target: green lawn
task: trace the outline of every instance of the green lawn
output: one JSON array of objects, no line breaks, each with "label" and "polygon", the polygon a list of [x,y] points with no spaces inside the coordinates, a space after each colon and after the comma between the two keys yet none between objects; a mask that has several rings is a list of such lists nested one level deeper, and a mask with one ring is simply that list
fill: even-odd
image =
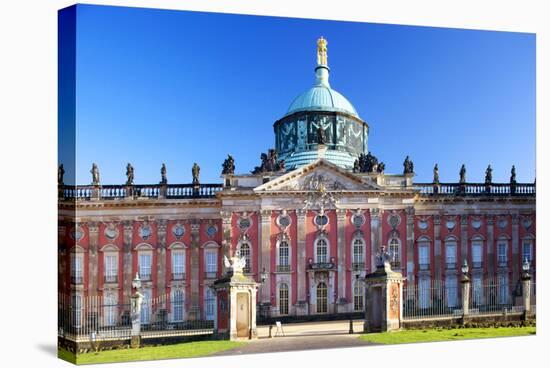
[{"label": "green lawn", "polygon": [[[218,352],[242,346],[245,342],[223,341],[199,341],[154,347],[146,347],[134,349],[122,349],[105,351],[101,351],[97,353],[86,353],[77,355],[76,364],[87,364],[121,362],[178,358],[187,358],[205,356]],[[63,350],[58,350],[58,356],[62,359],[72,362],[71,358],[71,354]]]},{"label": "green lawn", "polygon": [[360,339],[376,343],[387,344],[396,344],[422,342],[443,341],[486,338],[517,336],[534,335],[537,327],[500,327],[498,328],[471,328],[449,329],[413,330],[408,330],[380,333],[374,333],[364,334],[359,337]]}]

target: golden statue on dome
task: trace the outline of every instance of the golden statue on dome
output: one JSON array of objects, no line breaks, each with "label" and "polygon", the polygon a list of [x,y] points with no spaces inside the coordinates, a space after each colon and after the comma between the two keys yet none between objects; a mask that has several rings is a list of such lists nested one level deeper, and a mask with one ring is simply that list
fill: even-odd
[{"label": "golden statue on dome", "polygon": [[318,39],[317,44],[317,49],[318,65],[328,65],[327,58],[327,47],[328,43],[326,39],[325,40],[322,36]]}]

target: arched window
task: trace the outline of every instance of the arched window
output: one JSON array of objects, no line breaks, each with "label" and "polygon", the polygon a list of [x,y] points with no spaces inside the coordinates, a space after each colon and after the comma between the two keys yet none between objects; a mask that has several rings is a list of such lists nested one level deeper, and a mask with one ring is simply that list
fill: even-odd
[{"label": "arched window", "polygon": [[141,310],[141,324],[149,324],[150,322],[151,312],[152,294],[152,290],[149,288],[147,288],[142,290],[143,297],[142,301]]},{"label": "arched window", "polygon": [[455,269],[457,264],[457,243],[456,238],[452,237],[445,240],[445,251],[446,269]]},{"label": "arched window", "polygon": [[418,241],[418,246],[419,266],[420,270],[429,270],[430,268],[430,243],[429,239],[425,237],[421,237]]},{"label": "arched window", "polygon": [[175,322],[179,322],[183,321],[184,313],[184,295],[182,290],[178,289],[177,289],[173,291],[172,296],[172,320]]},{"label": "arched window", "polygon": [[472,267],[475,268],[481,268],[482,266],[483,258],[482,254],[483,250],[483,239],[480,237],[476,237],[472,239]]},{"label": "arched window", "polygon": [[240,247],[240,256],[245,258],[245,267],[243,268],[243,272],[246,273],[251,273],[251,251],[249,243],[242,243]]},{"label": "arched window", "polygon": [[400,266],[400,243],[398,239],[396,238],[392,238],[389,243],[388,250],[391,256],[391,260],[390,262],[392,267],[397,268],[401,267]]},{"label": "arched window", "polygon": [[498,239],[497,246],[497,250],[498,266],[501,267],[505,267],[507,266],[507,262],[508,240],[506,237],[501,237]]},{"label": "arched window", "polygon": [[278,249],[279,256],[278,271],[288,271],[290,270],[289,251],[289,245],[287,241],[281,241],[279,244],[279,251]]},{"label": "arched window", "polygon": [[323,238],[321,238],[316,241],[316,249],[315,253],[316,257],[316,263],[324,263],[328,262],[328,247],[327,240]]},{"label": "arched window", "polygon": [[289,289],[287,283],[283,283],[279,285],[279,314],[282,315],[287,315],[289,312]]},{"label": "arched window", "polygon": [[215,318],[216,297],[214,292],[211,288],[206,288],[205,307],[205,316],[206,320],[214,320]]},{"label": "arched window", "polygon": [[364,297],[363,288],[360,282],[356,281],[354,285],[354,295],[353,293],[354,301],[354,311],[363,311],[364,309]]},{"label": "arched window", "polygon": [[363,240],[359,238],[355,238],[353,241],[353,267],[356,268],[363,268],[365,263],[365,254],[364,250],[365,250],[364,242]]},{"label": "arched window", "polygon": [[116,316],[117,304],[115,295],[112,293],[106,293],[104,297],[104,302],[103,300],[104,308],[104,322],[105,326],[114,326],[116,323]]},{"label": "arched window", "polygon": [[317,300],[317,313],[327,313],[328,309],[328,297],[327,286],[324,282],[320,282],[317,286],[316,292]]}]

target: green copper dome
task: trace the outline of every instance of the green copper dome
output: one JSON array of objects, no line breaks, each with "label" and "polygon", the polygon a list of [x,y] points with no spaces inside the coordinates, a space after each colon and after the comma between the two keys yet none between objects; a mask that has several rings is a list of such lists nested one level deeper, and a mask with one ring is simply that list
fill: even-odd
[{"label": "green copper dome", "polygon": [[294,99],[287,112],[287,115],[300,111],[333,111],[347,113],[355,117],[359,117],[357,112],[353,106],[343,95],[336,91],[325,85],[320,84],[314,86]]}]

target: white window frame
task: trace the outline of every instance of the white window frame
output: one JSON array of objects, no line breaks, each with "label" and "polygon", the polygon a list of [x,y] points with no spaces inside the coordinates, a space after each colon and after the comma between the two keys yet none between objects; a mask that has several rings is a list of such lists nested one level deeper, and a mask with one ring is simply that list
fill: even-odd
[{"label": "white window frame", "polygon": [[71,316],[72,324],[71,322],[72,327],[78,328],[82,326],[83,308],[83,296],[80,294],[73,294],[71,297]]},{"label": "white window frame", "polygon": [[[391,262],[396,263],[397,261],[400,265],[401,255],[401,243],[400,239],[396,237],[393,237],[389,239],[388,244],[388,248],[387,248],[391,256]],[[397,252],[396,253],[395,248],[397,248]]]},{"label": "white window frame", "polygon": [[[186,262],[185,251],[182,249],[171,250],[172,274],[173,278],[176,278],[181,279],[185,278],[186,270]],[[173,275],[182,275],[182,277],[176,276]],[[180,262],[178,264],[178,261],[182,261]]]},{"label": "white window frame", "polygon": [[504,274],[499,274],[498,277],[498,300],[499,304],[508,304],[509,302],[509,284],[508,275]]},{"label": "white window frame", "polygon": [[445,281],[445,285],[446,299],[447,307],[452,308],[458,306],[458,279],[456,275],[447,275]]},{"label": "white window frame", "polygon": [[[330,260],[330,244],[327,238],[323,236],[322,237],[318,237],[315,241],[314,245],[314,251],[315,263],[328,263]],[[322,258],[318,257],[320,256],[319,251],[319,244],[320,242],[324,242],[326,250],[326,251]]]},{"label": "white window frame", "polygon": [[497,242],[497,261],[499,266],[503,265],[506,266],[508,261],[508,239],[504,238],[499,238]]},{"label": "white window frame", "polygon": [[80,284],[84,282],[84,255],[78,248],[76,250],[70,253],[71,270],[70,271],[71,281],[73,284],[73,280],[80,280],[80,282],[74,282]]},{"label": "white window frame", "polygon": [[118,298],[116,293],[112,292],[107,292],[103,297],[103,303],[104,311],[103,309],[104,317],[104,326],[115,326],[117,322],[117,313],[118,301],[117,303]]},{"label": "white window frame", "polygon": [[205,319],[208,320],[214,320],[216,319],[217,311],[217,307],[216,309],[217,304],[216,299],[217,299],[216,294],[211,288],[207,287],[205,287],[204,296],[204,309]]},{"label": "white window frame", "polygon": [[118,282],[119,258],[118,253],[118,249],[111,247],[105,248],[104,246],[103,253],[104,279],[106,283],[113,283]]},{"label": "white window frame", "polygon": [[218,265],[217,259],[218,257],[218,253],[217,249],[207,248],[204,253],[205,267],[205,272],[210,273],[217,273]]},{"label": "white window frame", "polygon": [[152,289],[150,288],[144,288],[145,289],[142,289],[143,300],[142,298],[141,312],[140,316],[141,322],[142,325],[151,323],[152,298]]},{"label": "white window frame", "polygon": [[364,311],[364,287],[361,281],[355,281],[353,287],[353,310],[357,312],[358,311]]},{"label": "white window frame", "polygon": [[[277,255],[276,253],[277,259],[277,266],[281,266],[285,267],[290,268],[291,262],[291,251],[290,242],[287,238],[277,242]],[[287,254],[285,255],[281,254],[283,249],[286,249]],[[281,246],[283,243],[286,244],[286,248]],[[286,259],[286,263],[282,261]]]},{"label": "white window frame", "polygon": [[418,302],[419,308],[425,309],[430,307],[430,286],[431,288],[430,278],[426,277],[422,277],[418,279]]},{"label": "white window frame", "polygon": [[425,237],[422,237],[417,240],[418,248],[418,262],[420,270],[430,270],[430,250],[431,242],[429,238]]},{"label": "white window frame", "polygon": [[525,238],[522,240],[521,257],[522,264],[525,260],[526,256],[526,252],[525,251],[527,245],[527,247],[529,256],[528,259],[529,263],[532,264],[533,258],[533,240],[530,238]]},{"label": "white window frame", "polygon": [[172,322],[183,322],[185,319],[185,294],[183,289],[177,288],[172,290],[171,295],[171,316]]},{"label": "white window frame", "polygon": [[472,260],[472,265],[475,269],[477,264],[481,265],[482,267],[483,263],[483,248],[484,242],[483,238],[479,237],[474,237],[471,242]]},{"label": "white window frame", "polygon": [[[456,239],[457,238],[451,237],[453,238],[447,238],[445,241],[445,261],[448,269],[453,263],[455,268],[457,264],[457,255],[458,243]],[[452,252],[450,251],[452,248]]]},{"label": "white window frame", "polygon": [[[289,283],[283,282],[278,285],[277,295],[278,303],[278,311],[279,315],[289,315],[290,313],[290,288],[288,284]],[[284,291],[286,291],[286,298],[282,298],[280,294]],[[286,303],[284,305],[282,301],[285,301],[286,299]]]},{"label": "white window frame", "polygon": [[[329,295],[329,290],[328,285],[326,282],[322,281],[317,284],[315,288],[316,292],[316,313],[320,314],[324,314],[328,313]],[[322,283],[324,285],[326,294],[324,298],[319,297],[319,287]]]},{"label": "white window frame", "polygon": [[240,257],[243,257],[242,250],[243,246],[247,245],[249,250],[248,254],[244,254],[245,260],[245,266],[243,269],[243,273],[248,274],[254,273],[253,272],[253,250],[252,243],[249,241],[240,241],[238,245],[238,249]]},{"label": "white window frame", "polygon": [[475,307],[483,305],[483,280],[481,275],[474,275],[472,278],[472,305]]}]

